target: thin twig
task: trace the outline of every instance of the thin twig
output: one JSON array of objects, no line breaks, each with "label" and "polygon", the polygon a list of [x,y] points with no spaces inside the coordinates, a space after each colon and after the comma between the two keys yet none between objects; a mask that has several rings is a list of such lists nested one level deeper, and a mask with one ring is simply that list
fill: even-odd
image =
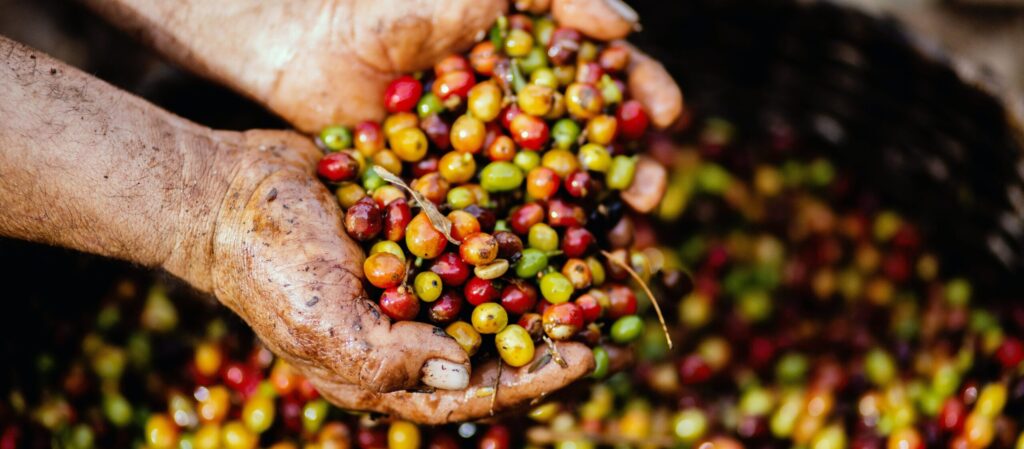
[{"label": "thin twig", "polygon": [[610,253],[601,249],[601,254],[611,263],[617,265],[629,273],[633,279],[639,283],[641,287],[650,299],[654,307],[665,337],[669,349],[672,349],[673,345],[665,320],[657,300],[652,291],[639,275],[626,263],[617,259]]}]

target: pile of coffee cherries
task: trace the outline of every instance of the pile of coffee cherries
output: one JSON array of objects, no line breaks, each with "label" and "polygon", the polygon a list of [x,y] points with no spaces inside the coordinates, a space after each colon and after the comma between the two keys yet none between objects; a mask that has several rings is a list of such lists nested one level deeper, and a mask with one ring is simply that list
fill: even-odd
[{"label": "pile of coffee cherries", "polygon": [[[788,127],[736,143],[733,125],[715,118],[695,128],[682,144],[654,141],[651,151],[673,169],[664,200],[655,215],[672,224],[673,234],[662,232],[656,218],[626,217],[605,234],[610,246],[661,268],[645,276],[667,309],[676,347],[669,350],[656,320],[637,322],[637,365],[596,384],[578,384],[535,405],[525,416],[505,416],[490,424],[467,423],[429,428],[345,412],[324,402],[302,377],[260,345],[246,325],[226,309],[155,282],[147,274],[116,283],[105,297],[49,297],[74,318],[54,319],[52,313],[16,317],[41,328],[27,344],[40,349],[7,354],[0,384],[0,449],[32,448],[277,449],[541,448],[584,449],[599,447],[790,448],[839,449],[1024,448],[1024,303],[993,300],[932,250],[919,226],[883,204],[826,159],[801,149]],[[9,341],[18,332],[3,328]]]},{"label": "pile of coffee cherries", "polygon": [[526,432],[528,444],[590,449],[596,445],[647,447],[869,449],[976,448],[1024,448],[1024,302],[990,300],[930,251],[919,227],[891,209],[824,158],[800,150],[791,128],[781,125],[754,142],[734,143],[735,128],[727,121],[710,118],[682,144],[664,143],[653,146],[675,168],[658,215],[685,236],[674,244],[655,222],[635,222],[636,246],[658,248],[666,260],[662,277],[683,270],[693,275],[686,294],[668,298],[678,320],[673,338],[682,344],[671,352],[658,337],[655,323],[648,322],[638,350],[640,361],[632,373],[621,373],[592,388],[589,400],[563,399],[538,406],[530,415],[539,423]]},{"label": "pile of coffee cherries", "polygon": [[[363,244],[367,254],[363,267],[370,295],[391,320],[420,320],[442,326],[471,355],[490,351],[481,335],[492,335],[498,355],[508,365],[522,367],[534,358],[535,342],[546,336],[555,341],[574,339],[596,344],[605,330],[616,343],[626,343],[638,336],[637,298],[629,282],[629,273],[613,267],[599,249],[613,249],[602,241],[604,233],[618,222],[626,205],[638,202],[630,193],[649,119],[638,102],[630,99],[622,78],[631,54],[625,46],[592,42],[573,29],[560,27],[549,17],[515,13],[497,20],[487,39],[476,44],[467,55],[451,55],[438,62],[430,72],[397,78],[388,86],[383,101],[389,114],[383,123],[363,122],[352,129],[335,125],[324,129],[317,140],[327,152],[318,165],[318,174],[333,189],[345,213],[344,225],[349,236]],[[619,259],[625,265],[647,264],[640,253],[633,260]],[[658,198],[641,198],[639,202],[655,205]]]},{"label": "pile of coffee cherries", "polygon": [[34,323],[46,339],[32,343],[42,350],[9,355],[0,392],[0,449],[91,449],[114,448],[176,449],[348,449],[415,449],[428,442],[437,449],[454,449],[477,440],[501,443],[490,448],[508,449],[508,429],[496,427],[486,432],[471,425],[460,430],[451,426],[430,431],[404,421],[380,422],[338,409],[322,399],[308,381],[262,346],[245,324],[226,309],[181,289],[169,291],[147,274],[138,274],[135,278],[118,281],[103,298],[51,298],[56,302],[66,301],[76,304],[60,306],[76,309],[75,319],[52,320],[46,314],[17,317]]}]

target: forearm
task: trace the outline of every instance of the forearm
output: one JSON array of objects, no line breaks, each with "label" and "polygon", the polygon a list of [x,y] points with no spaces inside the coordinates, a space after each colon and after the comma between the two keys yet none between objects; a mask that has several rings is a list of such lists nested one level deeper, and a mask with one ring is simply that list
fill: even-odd
[{"label": "forearm", "polygon": [[[177,117],[27,47],[0,37],[0,166],[0,235],[67,247],[155,267],[176,263],[174,257],[196,258],[191,247],[183,248],[182,242],[209,232],[210,224],[193,217],[212,217],[216,211],[202,211],[215,206],[205,200],[218,190],[216,152],[194,150],[218,146],[217,139],[231,139],[232,134],[218,134]],[[178,264],[175,274],[194,278],[186,264]]]}]

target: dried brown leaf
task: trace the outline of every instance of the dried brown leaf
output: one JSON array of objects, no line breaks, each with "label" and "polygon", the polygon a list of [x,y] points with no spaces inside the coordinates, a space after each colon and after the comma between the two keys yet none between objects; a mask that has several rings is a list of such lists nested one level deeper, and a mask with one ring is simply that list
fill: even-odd
[{"label": "dried brown leaf", "polygon": [[461,243],[452,237],[452,223],[439,211],[435,205],[405,183],[401,178],[378,166],[374,165],[372,168],[376,174],[386,181],[399,187],[409,192],[414,201],[427,216],[433,227],[440,232],[452,243],[456,245]]}]

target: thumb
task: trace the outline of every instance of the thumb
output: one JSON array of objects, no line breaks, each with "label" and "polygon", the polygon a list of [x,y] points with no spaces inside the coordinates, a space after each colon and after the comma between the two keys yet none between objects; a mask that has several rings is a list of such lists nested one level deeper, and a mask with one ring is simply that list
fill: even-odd
[{"label": "thumb", "polygon": [[557,22],[563,26],[573,28],[593,38],[606,41],[624,38],[638,26],[639,15],[630,7],[620,0],[554,0],[551,8],[552,14]]}]

